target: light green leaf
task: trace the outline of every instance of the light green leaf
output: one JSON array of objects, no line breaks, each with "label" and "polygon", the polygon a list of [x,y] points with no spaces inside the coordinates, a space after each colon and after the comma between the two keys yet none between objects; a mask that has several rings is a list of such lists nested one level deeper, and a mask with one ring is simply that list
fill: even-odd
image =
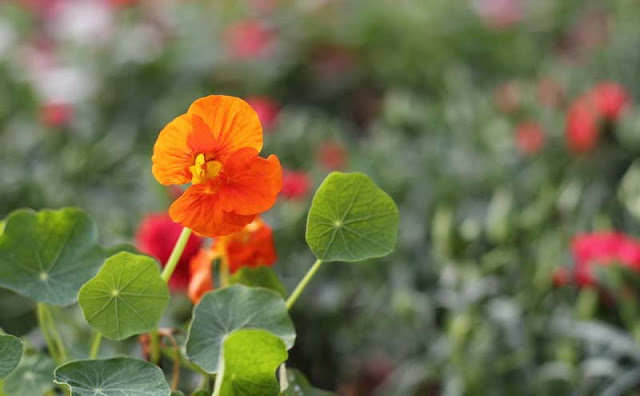
[{"label": "light green leaf", "polygon": [[317,389],[311,386],[305,376],[299,370],[287,368],[287,377],[288,387],[282,394],[282,396],[333,396],[334,394],[330,392]]},{"label": "light green leaf", "polygon": [[184,396],[184,393],[178,390],[171,392],[171,396]]},{"label": "light green leaf", "polygon": [[277,369],[288,357],[285,345],[281,339],[265,330],[253,329],[236,330],[228,336],[224,342],[223,351],[223,358],[220,363],[220,371],[218,375],[222,375],[222,379],[219,396],[279,396],[280,387],[275,375]]},{"label": "light green leaf", "polygon": [[263,287],[274,291],[281,295],[283,298],[287,296],[287,292],[284,286],[272,269],[266,266],[260,266],[256,267],[243,267],[232,275],[230,281],[231,284],[240,284],[252,287]]},{"label": "light green leaf", "polygon": [[4,392],[8,395],[26,395],[42,395],[53,389],[53,372],[55,368],[54,362],[49,357],[37,355],[37,356],[24,357],[18,366],[4,381]]},{"label": "light green leaf", "polygon": [[125,357],[121,357],[103,360],[81,360],[68,363],[56,368],[54,375],[56,383],[68,386],[71,390],[73,396],[170,396],[171,392],[161,369],[155,365],[142,360]]},{"label": "light green leaf", "polygon": [[263,288],[252,288],[240,285],[234,285],[205,295],[195,308],[189,331],[186,350],[188,357],[205,371],[212,374],[218,372],[222,345],[226,337],[235,330],[247,328],[263,329],[269,331],[282,339],[288,349],[292,347],[295,339],[295,330],[289,316],[283,300],[277,293]]},{"label": "light green leaf", "polygon": [[158,264],[155,260],[147,256],[137,255],[126,252],[121,252],[107,259],[101,271],[81,289],[79,295],[79,302],[88,323],[106,337],[117,340],[125,339],[130,336],[150,331],[156,328],[167,306],[170,297],[168,287],[161,277]]},{"label": "light green leaf", "polygon": [[21,359],[23,351],[23,343],[19,338],[9,335],[0,335],[0,379],[4,378],[12,372],[18,365]]},{"label": "light green leaf", "polygon": [[390,196],[376,186],[374,182],[362,173],[348,173],[332,172],[319,187],[313,199],[307,222],[306,239],[307,243],[317,258],[323,261],[344,261],[353,262],[375,257],[382,257],[392,252],[396,242],[399,215],[395,204]]},{"label": "light green leaf", "polygon": [[201,390],[203,389],[199,390],[198,390],[192,393],[190,396],[211,396],[211,392],[206,390]]},{"label": "light green leaf", "polygon": [[68,208],[59,210],[45,210],[38,212],[27,210],[17,210],[8,217],[4,233],[0,237],[0,286],[8,288],[40,302],[61,305],[69,305],[75,301],[79,290],[84,283],[96,274],[104,258],[102,250],[97,244],[97,228],[91,219],[79,209]]}]

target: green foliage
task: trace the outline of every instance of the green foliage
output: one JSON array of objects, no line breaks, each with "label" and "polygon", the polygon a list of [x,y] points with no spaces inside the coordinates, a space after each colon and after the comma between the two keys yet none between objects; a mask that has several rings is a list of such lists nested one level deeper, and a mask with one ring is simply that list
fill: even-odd
[{"label": "green foliage", "polygon": [[279,396],[280,387],[275,375],[277,368],[288,358],[287,349],[283,341],[277,336],[264,330],[256,329],[241,329],[233,332],[224,340],[223,355],[220,363],[218,375],[222,375],[220,386],[219,396]]},{"label": "green foliage", "polygon": [[288,386],[281,396],[333,396],[333,393],[317,389],[311,386],[305,376],[299,370],[287,368],[287,378]]},{"label": "green foliage", "polygon": [[79,295],[79,303],[83,311],[85,318],[89,324],[108,338],[119,340],[138,334],[150,331],[156,328],[167,306],[169,299],[169,289],[161,277],[158,264],[155,260],[147,256],[137,255],[126,252],[121,252],[107,259],[101,271],[81,289]]},{"label": "green foliage", "polygon": [[12,372],[18,365],[21,359],[23,351],[23,343],[19,338],[9,335],[0,334],[0,380],[4,378]]},{"label": "green foliage", "polygon": [[42,395],[53,389],[53,373],[55,365],[52,359],[42,355],[35,355],[31,356],[25,356],[21,361],[17,368],[4,380],[4,391],[8,396],[19,395]]},{"label": "green foliage", "polygon": [[234,273],[230,278],[230,284],[240,284],[252,287],[261,287],[275,291],[284,298],[287,296],[287,292],[284,286],[273,270],[266,266],[260,266],[256,267],[243,267]]},{"label": "green foliage", "polygon": [[97,229],[92,220],[83,212],[77,209],[69,208],[57,210],[45,210],[38,212],[27,210],[17,210],[8,217],[5,231],[0,237],[0,286],[6,287],[40,302],[67,306],[75,301],[79,290],[84,283],[96,274],[103,260],[102,250],[97,244]]},{"label": "green foliage", "polygon": [[124,357],[101,360],[82,360],[71,362],[56,368],[54,375],[56,383],[68,386],[74,396],[92,396],[96,395],[111,396],[136,396],[140,395],[151,396],[169,396],[171,392],[169,386],[165,381],[163,372],[159,367],[142,360]]},{"label": "green foliage", "polygon": [[266,330],[276,335],[282,339],[288,349],[292,347],[295,339],[295,330],[289,316],[283,300],[276,292],[262,288],[253,288],[240,285],[236,285],[205,294],[194,310],[186,347],[187,356],[195,363],[208,373],[217,373],[220,369],[219,364],[222,346],[226,338],[233,332],[237,330],[250,328]]},{"label": "green foliage", "polygon": [[332,172],[325,180],[318,189],[313,199],[307,222],[306,240],[309,246],[318,259],[325,261],[359,261],[364,259],[384,256],[390,253],[395,246],[399,219],[397,208],[390,196],[376,186],[374,182],[364,174]]}]

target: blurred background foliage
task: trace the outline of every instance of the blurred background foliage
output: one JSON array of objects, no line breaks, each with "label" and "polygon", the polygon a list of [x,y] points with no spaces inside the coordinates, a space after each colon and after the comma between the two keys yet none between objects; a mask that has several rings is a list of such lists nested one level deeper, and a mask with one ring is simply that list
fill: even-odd
[{"label": "blurred background foliage", "polygon": [[[150,158],[155,137],[166,123],[184,112],[194,99],[211,93],[241,96],[257,108],[265,127],[265,154],[276,153],[287,170],[283,196],[265,218],[274,228],[279,257],[275,268],[291,290],[314,260],[304,241],[306,215],[313,190],[330,170],[359,171],[369,175],[398,202],[401,218],[399,241],[394,255],[362,264],[325,266],[292,312],[299,336],[291,360],[316,386],[337,390],[340,395],[632,395],[640,389],[640,317],[636,315],[636,289],[630,287],[625,299],[554,280],[554,270],[573,265],[570,243],[575,234],[614,229],[633,236],[640,234],[640,163],[633,164],[640,151],[640,110],[632,101],[640,96],[640,4],[633,0],[228,0],[224,1],[114,0],[22,0],[0,2],[0,218],[19,207],[84,207],[97,221],[105,244],[130,242],[144,214],[166,210],[175,194],[153,181]],[[571,150],[566,133],[567,112],[572,101],[601,81],[617,81],[627,91],[632,103],[587,153]],[[0,301],[0,327],[19,335],[30,332],[29,305],[5,291]],[[189,305],[180,300],[174,308],[174,324],[188,318]],[[635,273],[611,271],[601,279],[635,279]],[[518,133],[528,123],[538,132]]]}]

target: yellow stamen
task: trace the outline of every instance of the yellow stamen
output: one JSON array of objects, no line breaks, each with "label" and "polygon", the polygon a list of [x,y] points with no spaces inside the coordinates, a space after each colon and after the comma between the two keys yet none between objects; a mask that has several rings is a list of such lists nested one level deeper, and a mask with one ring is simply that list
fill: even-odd
[{"label": "yellow stamen", "polygon": [[196,156],[194,165],[190,166],[189,169],[192,174],[191,184],[201,184],[213,179],[218,175],[221,170],[222,166],[220,162],[213,160],[207,161],[204,155],[201,153]]}]

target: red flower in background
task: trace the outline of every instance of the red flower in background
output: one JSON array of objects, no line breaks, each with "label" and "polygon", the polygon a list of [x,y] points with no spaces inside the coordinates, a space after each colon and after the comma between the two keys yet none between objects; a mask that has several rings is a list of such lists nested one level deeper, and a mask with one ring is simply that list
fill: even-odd
[{"label": "red flower in background", "polygon": [[630,98],[626,90],[619,84],[615,82],[608,81],[606,82],[602,82],[593,87],[589,94],[592,98],[594,104],[600,115],[606,119],[614,121],[618,119],[621,114],[630,104]]},{"label": "red flower in background", "polygon": [[233,57],[246,60],[255,59],[263,57],[269,53],[273,46],[274,39],[275,35],[273,31],[257,21],[251,20],[246,21],[240,21],[228,26],[225,32],[226,41],[228,45],[228,51]]},{"label": "red flower in background", "polygon": [[307,196],[312,186],[312,182],[310,177],[306,172],[300,171],[293,171],[283,170],[283,186],[280,194],[288,199],[295,200],[302,200]]},{"label": "red flower in background", "polygon": [[620,232],[603,232],[599,233],[584,234],[578,235],[572,240],[571,247],[572,252],[575,262],[575,279],[578,285],[583,286],[595,286],[594,267],[599,266],[621,265],[626,267],[635,271],[640,271],[640,245],[638,241]]},{"label": "red flower in background", "polygon": [[[158,259],[164,267],[183,228],[182,226],[172,221],[168,214],[162,213],[154,213],[146,216],[140,224],[135,237],[137,249]],[[197,254],[202,244],[201,238],[192,234],[189,239],[173,275],[170,280],[169,285],[172,290],[182,290],[186,289],[189,283],[189,263],[193,256]]]},{"label": "red flower in background", "polygon": [[541,127],[536,122],[523,122],[517,126],[515,134],[516,146],[519,152],[523,154],[530,155],[534,154],[540,151],[544,145],[545,141],[545,134]]},{"label": "red flower in background", "polygon": [[57,128],[65,126],[71,121],[73,114],[73,109],[70,104],[62,103],[47,103],[41,106],[41,119],[44,124],[50,127]]},{"label": "red flower in background", "polygon": [[246,99],[246,101],[254,110],[257,114],[263,127],[268,130],[273,127],[279,115],[280,109],[279,105],[274,101],[266,97],[251,97]]},{"label": "red flower in background", "polygon": [[583,153],[591,151],[595,146],[599,138],[598,119],[597,113],[590,98],[586,97],[582,97],[575,101],[570,107],[567,113],[566,130],[566,136],[567,142],[571,150],[577,153]]},{"label": "red flower in background", "polygon": [[475,0],[473,4],[476,12],[484,21],[487,25],[495,29],[501,30],[512,26],[520,22],[525,16],[525,11],[523,6],[521,0]]},{"label": "red flower in background", "polygon": [[343,145],[333,140],[327,140],[321,144],[318,150],[317,155],[319,163],[326,169],[331,171],[336,170],[342,170],[346,167],[347,157],[347,151]]}]

